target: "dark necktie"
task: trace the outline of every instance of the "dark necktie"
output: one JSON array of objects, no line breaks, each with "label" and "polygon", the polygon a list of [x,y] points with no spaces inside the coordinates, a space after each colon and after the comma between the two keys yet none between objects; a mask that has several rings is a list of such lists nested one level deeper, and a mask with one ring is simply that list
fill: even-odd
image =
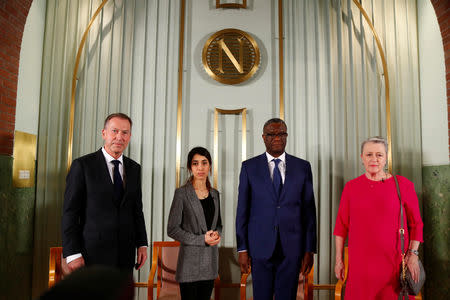
[{"label": "dark necktie", "polygon": [[115,199],[119,204],[122,199],[124,191],[123,182],[119,170],[120,161],[118,160],[113,160],[111,161],[114,165],[113,173],[114,189],[114,195]]},{"label": "dark necktie", "polygon": [[281,161],[280,159],[273,159],[274,163],[275,163],[275,167],[273,171],[273,184],[277,197],[279,198],[281,193],[282,185],[282,179],[280,171],[278,166]]}]

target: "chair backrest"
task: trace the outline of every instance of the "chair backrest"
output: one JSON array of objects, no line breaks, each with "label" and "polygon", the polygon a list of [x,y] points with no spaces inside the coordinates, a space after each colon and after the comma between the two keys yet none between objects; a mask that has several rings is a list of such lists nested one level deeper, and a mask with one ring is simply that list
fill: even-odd
[{"label": "chair backrest", "polygon": [[50,288],[54,285],[64,277],[64,275],[68,274],[68,270],[66,262],[62,255],[62,247],[51,247],[50,249],[49,262],[49,271],[48,288]]},{"label": "chair backrest", "polygon": [[310,271],[304,280],[303,291],[303,299],[308,300],[313,299],[313,295],[314,279],[314,266],[313,264]]},{"label": "chair backrest", "polygon": [[[142,283],[138,282],[133,285],[137,287],[148,287],[148,291],[149,299],[153,299],[153,279],[157,269],[157,297],[166,294],[176,294],[176,298],[179,298],[179,291],[178,284],[175,280],[175,275],[177,263],[179,247],[180,243],[175,241],[173,242],[153,242],[153,248],[152,267],[148,282]],[[62,255],[62,247],[50,247],[49,264],[49,273],[48,288],[51,288],[67,274],[69,273],[65,260]]]},{"label": "chair backrest", "polygon": [[335,290],[335,299],[340,300],[342,299],[343,293],[343,289],[348,276],[348,248],[347,245],[344,249],[344,269],[345,267],[344,275],[344,279],[343,281],[339,279],[336,285]]},{"label": "chair backrest", "polygon": [[157,298],[164,296],[168,297],[170,296],[175,298],[173,299],[180,299],[179,286],[175,279],[176,267],[177,267],[178,255],[180,243],[176,241],[165,241],[167,242],[158,241],[153,243],[152,265],[148,282],[148,299],[153,299],[153,288],[155,273],[157,280],[156,286],[157,288]]},{"label": "chair backrest", "polygon": [[333,284],[314,284],[314,265],[313,265],[310,271],[304,280],[304,284],[303,288],[304,294],[304,298],[302,299],[308,300],[312,300],[314,297],[314,290],[335,290],[335,285]]}]

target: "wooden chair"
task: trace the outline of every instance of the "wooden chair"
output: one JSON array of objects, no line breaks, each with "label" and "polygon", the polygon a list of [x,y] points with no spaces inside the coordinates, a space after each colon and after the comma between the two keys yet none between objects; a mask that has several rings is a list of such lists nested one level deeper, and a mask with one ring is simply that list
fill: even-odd
[{"label": "wooden chair", "polygon": [[246,295],[246,288],[248,276],[250,275],[251,271],[250,269],[248,273],[244,273],[241,275],[240,290],[240,300],[247,300]]},{"label": "wooden chair", "polygon": [[179,286],[175,279],[175,275],[178,257],[180,243],[176,241],[169,241],[165,242],[161,241],[155,241],[153,244],[152,264],[148,280],[148,300],[153,300],[153,291],[155,276],[157,276],[156,289],[157,287],[156,295],[156,299],[180,299]]},{"label": "wooden chair", "polygon": [[[166,300],[173,299],[181,299],[178,282],[176,282],[175,277],[180,243],[177,241],[155,241],[153,244],[152,265],[148,280],[147,286],[155,287],[155,274],[157,279],[156,286],[156,299]],[[214,300],[220,300],[220,279],[216,278],[214,285]],[[148,288],[148,300],[153,300],[153,288]]]},{"label": "wooden chair", "polygon": [[65,275],[69,273],[68,270],[66,262],[65,264],[65,259],[63,259],[62,254],[62,247],[51,247],[50,249],[49,264],[49,271],[48,288],[50,288],[55,285],[55,283],[61,280],[64,276]]},{"label": "wooden chair", "polygon": [[[344,250],[344,263],[345,267],[344,280],[339,280],[336,285],[335,290],[335,300],[340,300],[345,299],[342,292],[346,282],[348,275],[348,247],[345,247]],[[415,300],[422,300],[421,291],[416,297],[415,295]]]},{"label": "wooden chair", "polygon": [[[180,299],[179,286],[175,279],[175,275],[178,257],[179,247],[180,243],[176,241],[169,241],[167,242],[157,241],[153,243],[152,264],[148,280],[147,282],[135,282],[134,287],[146,287],[148,290],[148,299],[153,300],[153,290],[156,286],[157,291],[156,295],[156,299]],[[65,260],[62,256],[62,247],[50,247],[49,270],[49,274],[48,287],[50,288],[63,278],[65,274],[69,273]],[[216,278],[214,286],[214,299],[220,299],[220,279]],[[155,274],[157,277],[157,282],[154,284]]]},{"label": "wooden chair", "polygon": [[335,290],[335,300],[341,300],[342,298],[342,294],[343,288],[347,279],[348,275],[348,247],[345,247],[344,250],[344,264],[345,268],[344,273],[344,279],[343,281],[339,279],[336,285]]},{"label": "wooden chair", "polygon": [[305,280],[304,287],[304,299],[307,300],[313,300],[314,294],[314,290],[335,290],[335,285],[333,284],[314,284],[314,264]]},{"label": "wooden chair", "polygon": [[[62,247],[50,247],[49,266],[49,273],[48,288],[52,287],[66,275],[70,273],[69,272],[68,267],[65,260],[62,255]],[[147,282],[135,282],[134,285],[136,287],[147,287]]]}]

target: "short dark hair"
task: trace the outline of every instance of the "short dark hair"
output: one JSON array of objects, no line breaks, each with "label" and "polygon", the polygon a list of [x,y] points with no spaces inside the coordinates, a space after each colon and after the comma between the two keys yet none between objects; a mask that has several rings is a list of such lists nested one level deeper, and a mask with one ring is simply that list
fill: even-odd
[{"label": "short dark hair", "polygon": [[265,122],[264,126],[263,127],[263,131],[264,133],[264,129],[269,125],[275,123],[282,123],[286,128],[287,131],[287,126],[284,120],[283,120],[279,118],[272,118]]},{"label": "short dark hair", "polygon": [[106,119],[105,120],[104,125],[104,129],[105,129],[108,122],[113,118],[118,118],[126,120],[128,120],[130,124],[130,129],[132,126],[132,122],[131,118],[127,115],[123,113],[113,113],[109,115],[108,115]]},{"label": "short dark hair", "polygon": [[[198,146],[199,147],[193,147],[188,154],[187,164],[187,168],[190,172],[192,170],[191,168],[193,157],[197,154],[206,157],[211,167],[212,167],[212,161],[211,156],[209,152],[206,148]],[[207,177],[206,184],[206,185],[209,191],[211,187],[211,184],[208,178]],[[192,174],[188,179],[189,180],[187,181],[192,183],[193,178]]]}]

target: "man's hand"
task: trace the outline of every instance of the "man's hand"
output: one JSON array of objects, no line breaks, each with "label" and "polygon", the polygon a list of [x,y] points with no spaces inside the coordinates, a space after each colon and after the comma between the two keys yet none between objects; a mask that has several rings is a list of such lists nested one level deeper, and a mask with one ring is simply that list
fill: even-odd
[{"label": "man's hand", "polygon": [[70,273],[84,266],[85,264],[84,258],[82,257],[80,257],[72,261],[68,264],[67,263],[69,273]]},{"label": "man's hand", "polygon": [[143,266],[147,259],[147,248],[146,246],[142,246],[137,249],[137,263],[139,266],[137,267],[137,271],[138,270]]},{"label": "man's hand", "polygon": [[310,271],[313,265],[314,260],[313,257],[313,253],[311,252],[306,252],[304,255],[302,262],[301,273],[302,274],[306,277]]},{"label": "man's hand", "polygon": [[239,254],[238,261],[240,266],[241,274],[250,272],[249,271],[249,269],[251,265],[251,260],[249,256],[248,255],[247,251],[241,251],[243,252],[239,252]]}]

